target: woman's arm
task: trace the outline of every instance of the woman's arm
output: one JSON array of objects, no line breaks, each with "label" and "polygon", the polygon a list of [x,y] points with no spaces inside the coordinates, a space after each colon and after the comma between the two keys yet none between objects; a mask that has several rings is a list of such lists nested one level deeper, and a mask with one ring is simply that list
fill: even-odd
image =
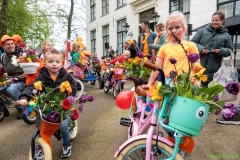
[{"label": "woman's arm", "polygon": [[197,46],[199,53],[202,53],[202,51],[205,47],[199,44],[202,37],[202,34],[204,29],[199,29],[201,30],[198,30],[196,34],[195,34],[191,40],[191,42],[195,43],[196,47]]}]

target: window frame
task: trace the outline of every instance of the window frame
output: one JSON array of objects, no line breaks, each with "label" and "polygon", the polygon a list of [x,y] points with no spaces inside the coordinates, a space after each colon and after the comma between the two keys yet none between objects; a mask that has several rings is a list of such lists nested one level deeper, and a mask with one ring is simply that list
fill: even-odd
[{"label": "window frame", "polygon": [[177,0],[175,1],[178,1],[178,4],[174,5],[174,6],[178,6],[178,8],[174,10],[171,10],[173,6],[172,7],[171,2],[174,1],[176,0],[174,0],[170,0],[169,3],[169,13],[176,11],[181,11],[184,15],[186,17],[187,23],[190,23],[190,18],[189,20],[190,16],[190,9],[191,5],[190,7],[191,1],[192,0],[187,0],[185,1],[189,1],[189,11],[184,12],[180,10],[182,9],[180,8],[182,8],[183,11],[183,1],[182,3],[180,2],[184,0]]},{"label": "window frame", "polygon": [[[109,0],[102,0],[102,16],[109,14]],[[106,5],[104,7],[104,1],[106,1]],[[104,10],[106,12],[104,15]]]},{"label": "window frame", "polygon": [[91,46],[91,54],[94,54],[96,51],[96,29],[91,31],[90,32]]},{"label": "window frame", "polygon": [[[117,8],[121,7],[127,4],[127,1],[126,0],[117,0]],[[119,3],[119,2],[121,2],[120,6]],[[125,1],[125,4],[124,2]]]},{"label": "window frame", "polygon": [[[108,53],[106,49],[105,48],[105,43],[109,43],[109,24],[108,24],[102,27],[102,35],[103,49],[103,56],[107,56]],[[104,34],[105,32],[104,33],[105,28],[107,30],[107,34],[106,35]]]},{"label": "window frame", "polygon": [[90,0],[90,10],[91,14],[90,12],[91,17],[91,21],[97,20],[96,19],[96,0]]},{"label": "window frame", "polygon": [[[125,51],[124,47],[124,43],[127,35],[124,30],[123,27],[124,23],[125,25],[126,19],[126,18],[122,19],[117,21],[117,49],[119,54],[123,53],[124,49]],[[122,31],[121,29],[120,31],[118,26],[121,25],[123,26],[121,27]],[[123,37],[121,38],[121,42],[119,42],[119,36]],[[121,47],[121,48],[119,47],[120,45]]]}]

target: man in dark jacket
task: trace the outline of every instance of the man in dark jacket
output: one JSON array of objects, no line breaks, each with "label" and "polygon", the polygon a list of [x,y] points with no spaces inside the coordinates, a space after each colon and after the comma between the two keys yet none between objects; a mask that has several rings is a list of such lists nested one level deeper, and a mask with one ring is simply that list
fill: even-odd
[{"label": "man in dark jacket", "polygon": [[[15,106],[17,100],[18,100],[20,93],[20,92],[25,86],[25,77],[22,68],[21,68],[18,66],[13,66],[11,58],[16,55],[17,59],[20,55],[19,51],[16,51],[15,41],[13,38],[6,35],[4,35],[1,39],[0,44],[3,48],[6,54],[5,55],[3,58],[3,66],[5,71],[9,77],[13,77],[6,82],[10,84],[11,85],[7,86],[6,91],[11,97],[14,102],[13,106]],[[18,106],[17,109],[18,110],[17,119],[22,119],[22,106]],[[6,107],[5,110],[5,115],[8,116],[9,114],[9,113]]]}]

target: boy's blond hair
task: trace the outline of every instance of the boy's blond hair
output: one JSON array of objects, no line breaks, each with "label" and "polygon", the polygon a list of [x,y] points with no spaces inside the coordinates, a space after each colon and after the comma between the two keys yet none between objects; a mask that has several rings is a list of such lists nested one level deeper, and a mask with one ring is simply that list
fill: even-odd
[{"label": "boy's blond hair", "polygon": [[48,43],[53,43],[49,40],[44,40],[41,44],[41,52],[44,53],[45,53],[45,45]]},{"label": "boy's blond hair", "polygon": [[[169,26],[169,22],[172,20],[175,20],[181,23],[182,23],[185,33],[186,33],[188,29],[187,24],[186,18],[185,17],[183,13],[178,11],[175,11],[171,13],[168,17],[166,21],[166,30],[167,30]],[[169,42],[170,41],[169,37],[167,37],[167,41]]]},{"label": "boy's blond hair", "polygon": [[63,59],[63,54],[56,49],[54,47],[52,50],[45,53],[44,56],[44,60],[46,60],[48,55],[53,54],[55,54],[61,56],[62,61]]}]

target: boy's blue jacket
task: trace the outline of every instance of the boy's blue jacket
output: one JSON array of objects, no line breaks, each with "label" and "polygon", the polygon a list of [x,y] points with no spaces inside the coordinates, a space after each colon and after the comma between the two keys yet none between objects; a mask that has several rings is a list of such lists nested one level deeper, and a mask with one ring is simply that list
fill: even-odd
[{"label": "boy's blue jacket", "polygon": [[[20,95],[19,99],[27,99],[29,101],[31,99],[32,91],[35,89],[33,83],[39,81],[41,81],[43,85],[50,88],[54,88],[58,86],[63,82],[65,81],[69,81],[70,85],[71,85],[72,91],[71,95],[74,96],[75,96],[76,92],[76,86],[74,82],[74,80],[71,75],[67,73],[63,67],[60,70],[57,78],[55,82],[54,82],[50,76],[49,72],[48,71],[46,67],[42,68],[39,74],[34,82],[31,84],[27,86],[26,87],[22,92]],[[44,86],[43,88],[43,93],[44,91]]]}]

